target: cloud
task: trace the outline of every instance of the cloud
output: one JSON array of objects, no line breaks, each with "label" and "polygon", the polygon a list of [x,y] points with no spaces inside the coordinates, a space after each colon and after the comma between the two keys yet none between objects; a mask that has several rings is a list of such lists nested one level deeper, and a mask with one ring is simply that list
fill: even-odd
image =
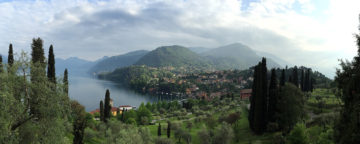
[{"label": "cloud", "polygon": [[0,41],[0,53],[6,53],[8,44],[12,42],[15,47],[29,51],[32,37],[42,37],[45,41],[45,45],[54,44],[56,56],[64,58],[74,56],[93,60],[106,55],[115,55],[135,50],[144,49],[150,50],[162,45],[174,45],[214,47],[236,42],[241,42],[257,50],[271,53],[293,64],[310,66],[332,77],[338,63],[337,58],[350,58],[354,56],[356,49],[352,33],[357,32],[358,16],[360,11],[356,8],[360,3],[356,1],[344,2],[333,0],[329,1],[295,0],[203,0],[196,1],[178,0],[167,1],[163,0],[117,0],[91,1],[83,0],[37,1],[12,1],[0,3],[0,35],[4,36]]}]

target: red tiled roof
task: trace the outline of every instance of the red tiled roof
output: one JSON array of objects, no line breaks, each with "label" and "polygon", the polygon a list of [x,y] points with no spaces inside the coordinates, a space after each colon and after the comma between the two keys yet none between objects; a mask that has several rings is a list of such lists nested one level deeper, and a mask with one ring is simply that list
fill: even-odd
[{"label": "red tiled roof", "polygon": [[90,114],[93,114],[97,112],[100,112],[100,109],[97,109],[92,111],[91,110]]},{"label": "red tiled roof", "polygon": [[239,92],[241,93],[252,93],[252,89],[244,89]]},{"label": "red tiled roof", "polygon": [[112,107],[111,111],[114,112],[114,111],[118,111],[118,108],[116,107]]},{"label": "red tiled roof", "polygon": [[122,106],[118,106],[121,107],[133,107],[129,105],[120,105]]}]

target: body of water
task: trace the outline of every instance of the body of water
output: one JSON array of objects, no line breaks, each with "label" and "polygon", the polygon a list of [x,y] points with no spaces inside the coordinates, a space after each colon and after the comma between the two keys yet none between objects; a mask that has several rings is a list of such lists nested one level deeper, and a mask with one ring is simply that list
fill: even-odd
[{"label": "body of water", "polygon": [[142,102],[146,103],[149,102],[153,102],[159,99],[155,96],[143,95],[135,92],[124,87],[120,85],[110,81],[101,80],[89,77],[77,77],[69,77],[69,95],[72,100],[76,100],[85,107],[87,112],[97,109],[99,106],[100,100],[104,101],[106,89],[110,89],[110,96],[113,101],[114,106],[129,105],[138,107]]}]

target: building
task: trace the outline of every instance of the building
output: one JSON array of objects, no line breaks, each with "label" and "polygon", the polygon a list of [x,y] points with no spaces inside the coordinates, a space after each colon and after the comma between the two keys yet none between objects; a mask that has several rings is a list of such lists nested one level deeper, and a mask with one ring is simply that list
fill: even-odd
[{"label": "building", "polygon": [[244,89],[240,91],[240,98],[243,99],[248,99],[252,94],[252,89]]}]

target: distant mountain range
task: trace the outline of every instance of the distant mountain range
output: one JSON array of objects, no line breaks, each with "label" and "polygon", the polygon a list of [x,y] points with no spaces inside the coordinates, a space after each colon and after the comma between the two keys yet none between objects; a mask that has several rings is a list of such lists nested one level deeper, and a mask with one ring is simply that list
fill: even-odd
[{"label": "distant mountain range", "polygon": [[[167,46],[162,46],[151,51],[141,50],[135,51],[120,55],[108,57],[107,56],[95,61],[90,61],[74,57],[66,59],[56,58],[56,72],[58,75],[62,75],[65,68],[67,68],[71,76],[83,76],[87,74],[96,74],[104,72],[110,72],[116,69],[133,65],[145,65],[153,67],[162,67],[166,66],[179,67],[197,67],[211,69],[217,69],[221,70],[226,69],[238,69],[243,70],[255,65],[261,60],[261,57],[267,57],[267,65],[269,68],[276,67],[283,67],[289,63],[269,53],[261,52],[256,51],[247,46],[240,43],[235,43],[228,45],[215,48],[193,47],[187,48],[179,45]],[[3,61],[7,62],[7,57],[3,55]]]}]

